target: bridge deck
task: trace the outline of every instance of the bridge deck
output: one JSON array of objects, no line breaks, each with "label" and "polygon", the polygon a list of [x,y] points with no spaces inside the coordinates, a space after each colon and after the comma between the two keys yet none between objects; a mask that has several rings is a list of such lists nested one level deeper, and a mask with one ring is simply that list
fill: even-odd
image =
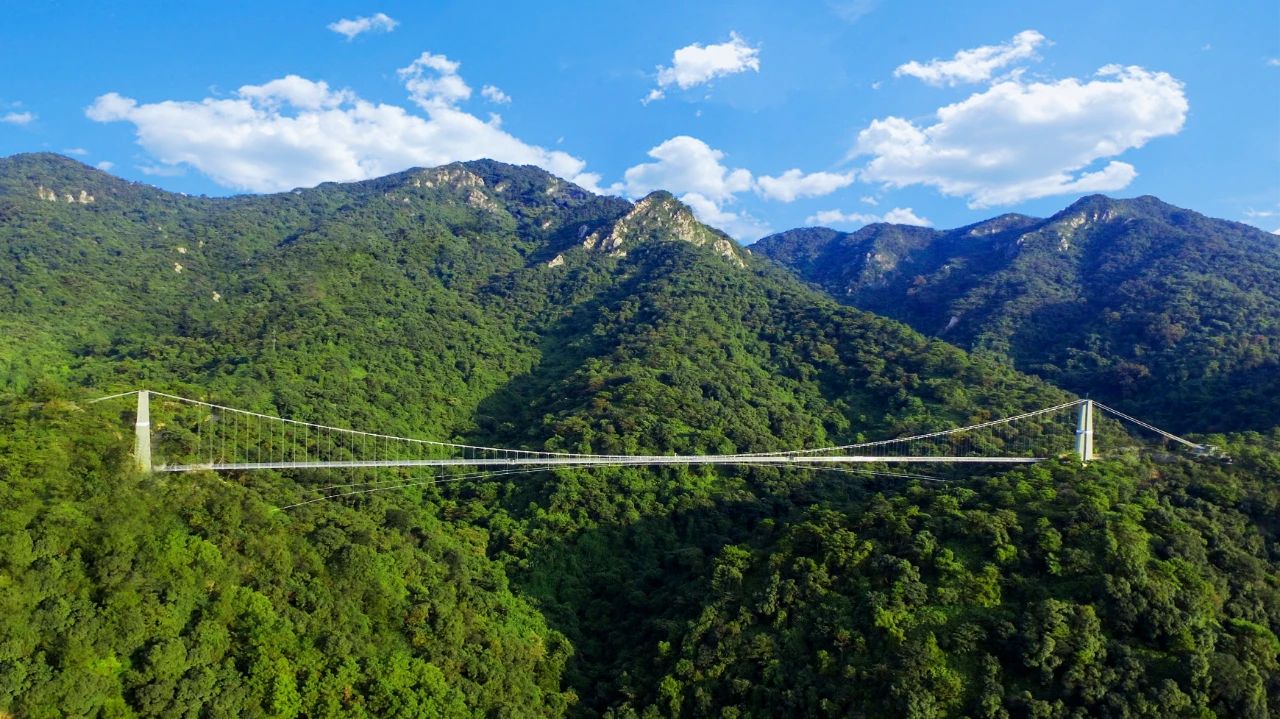
[{"label": "bridge deck", "polygon": [[154,470],[168,472],[258,470],[263,469],[327,469],[393,467],[512,467],[601,466],[718,465],[780,465],[887,463],[949,463],[1024,464],[1044,461],[1045,457],[966,457],[920,456],[887,457],[873,456],[808,456],[797,454],[764,456],[734,455],[683,456],[679,455],[544,457],[396,460],[365,460],[294,462],[213,463],[158,466]]}]

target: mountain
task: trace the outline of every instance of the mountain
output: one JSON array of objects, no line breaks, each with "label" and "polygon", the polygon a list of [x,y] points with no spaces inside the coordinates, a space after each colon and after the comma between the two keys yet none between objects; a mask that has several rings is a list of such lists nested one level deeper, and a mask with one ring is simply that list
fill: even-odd
[{"label": "mountain", "polygon": [[[125,182],[57,155],[35,154],[0,159],[0,588],[0,712],[25,715],[402,716],[1154,716],[1163,713],[1262,717],[1280,701],[1280,581],[1275,558],[1280,434],[1220,437],[1234,464],[1129,454],[1083,467],[1067,458],[1007,473],[945,472],[933,478],[771,468],[597,468],[465,479],[394,470],[139,475],[129,467],[131,407],[86,398],[144,386],[288,417],[428,438],[552,450],[650,453],[768,451],[934,430],[1069,400],[1052,384],[832,299],[703,224],[667,192],[632,201],[596,196],[540,170],[480,160],[265,196],[193,198]],[[380,491],[280,512],[277,508],[331,486],[372,487]],[[160,443],[180,436],[153,408]]]},{"label": "mountain", "polygon": [[[523,421],[477,428],[476,419],[510,414],[482,412],[483,400],[540,387],[535,396],[519,398],[532,420],[541,420],[563,393],[597,367],[619,376],[616,393],[646,378],[670,383],[660,371],[692,373],[705,404],[760,402],[770,409],[755,420],[754,434],[733,440],[739,449],[848,431],[850,417],[827,406],[875,407],[858,431],[897,431],[919,423],[967,419],[982,400],[985,411],[1021,408],[1062,394],[989,363],[977,364],[892,322],[833,304],[695,220],[689,209],[663,191],[634,202],[594,196],[540,170],[483,161],[410,171],[375,180],[261,197],[193,198],[141,190],[57,156],[17,156],[0,173],[23,180],[4,198],[13,221],[4,225],[6,294],[0,295],[0,325],[21,341],[0,354],[0,384],[19,390],[54,366],[81,385],[117,387],[162,380],[233,393],[268,408],[319,411],[347,406],[397,406],[376,393],[394,390],[411,402],[396,428],[436,436],[530,430]],[[947,405],[944,388],[925,389],[931,416],[912,419],[913,403],[892,400],[899,389],[917,390],[923,375],[964,384],[984,397]],[[893,363],[828,359],[818,343],[860,345],[900,359]],[[265,371],[292,375],[282,384],[307,383],[309,398],[282,399],[261,381]],[[848,382],[853,371],[886,374],[886,383]],[[708,350],[690,370],[674,357],[692,355],[695,347]],[[687,450],[693,445],[672,439],[654,449]],[[335,413],[319,419],[388,421]],[[715,414],[684,403],[700,423]],[[42,187],[54,187],[59,200],[41,200]],[[633,375],[617,370],[635,352]],[[743,361],[729,362],[732,348],[740,348]],[[93,202],[73,201],[83,189]],[[652,344],[669,336],[678,346]],[[808,334],[791,329],[804,321]]]},{"label": "mountain", "polygon": [[1244,224],[1209,218],[1147,197],[1119,201],[1098,195],[1086,197],[1046,220],[1011,214],[947,231],[876,223],[849,234],[816,227],[792,230],[761,239],[752,250],[777,260],[847,304],[905,321],[916,329],[974,351],[993,354],[1074,392],[1091,396],[1176,430],[1237,430],[1274,427],[1280,420],[1280,289],[1280,238]]}]

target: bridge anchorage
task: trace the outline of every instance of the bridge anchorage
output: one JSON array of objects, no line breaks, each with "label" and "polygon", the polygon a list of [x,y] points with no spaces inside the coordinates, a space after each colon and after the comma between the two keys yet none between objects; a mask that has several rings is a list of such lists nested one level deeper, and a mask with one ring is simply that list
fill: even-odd
[{"label": "bridge anchorage", "polygon": [[[329,469],[395,467],[460,468],[481,471],[528,472],[559,467],[704,465],[781,466],[807,469],[829,469],[862,464],[1018,464],[1039,462],[1072,452],[1084,462],[1096,460],[1095,419],[1105,416],[1104,438],[1120,447],[1136,432],[1189,452],[1192,456],[1226,458],[1218,448],[1192,442],[1089,399],[1076,400],[1006,418],[915,435],[859,443],[771,452],[706,455],[627,455],[571,453],[480,446],[412,438],[299,421],[143,389],[100,398],[92,402],[137,395],[134,458],[139,472],[246,471],[269,469]],[[152,410],[158,406],[166,421],[153,423]],[[165,461],[155,462],[153,434]]]}]

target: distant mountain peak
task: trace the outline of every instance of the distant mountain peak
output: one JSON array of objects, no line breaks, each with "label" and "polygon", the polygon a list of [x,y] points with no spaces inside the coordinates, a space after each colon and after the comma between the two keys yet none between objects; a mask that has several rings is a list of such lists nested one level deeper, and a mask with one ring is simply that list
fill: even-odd
[{"label": "distant mountain peak", "polygon": [[444,167],[456,166],[464,169],[487,182],[489,187],[495,192],[503,195],[540,194],[546,198],[574,202],[586,201],[596,195],[576,184],[534,165],[516,165],[488,159],[452,163]]},{"label": "distant mountain peak", "polygon": [[955,231],[969,237],[984,237],[998,234],[1012,230],[1025,228],[1042,221],[1041,219],[1017,213],[1006,213],[990,219],[959,228]]},{"label": "distant mountain peak", "polygon": [[17,198],[29,198],[39,201],[69,205],[91,205],[105,197],[144,187],[124,180],[72,158],[52,152],[18,154],[0,159],[0,193]]},{"label": "distant mountain peak", "polygon": [[384,178],[358,183],[371,188],[381,188],[388,200],[412,204],[426,193],[445,198],[449,201],[464,204],[478,210],[494,213],[500,212],[501,208],[491,195],[485,179],[462,163],[452,163],[432,168],[416,168]]},{"label": "distant mountain peak", "polygon": [[1082,197],[1053,216],[1050,221],[1062,217],[1082,214],[1088,216],[1110,214],[1112,218],[1123,216],[1135,217],[1142,216],[1166,220],[1179,215],[1190,215],[1204,217],[1198,213],[1170,204],[1152,195],[1144,195],[1132,198],[1113,198],[1099,193]]},{"label": "distant mountain peak", "polygon": [[690,208],[668,192],[659,190],[653,192],[636,202],[630,211],[608,228],[593,232],[584,239],[583,246],[590,250],[606,252],[616,256],[625,256],[627,246],[648,240],[677,240],[700,246],[709,245],[717,253],[728,258],[741,267],[746,267],[740,248],[725,235],[699,222]]},{"label": "distant mountain peak", "polygon": [[487,186],[485,180],[462,163],[452,163],[446,165],[425,169],[417,172],[411,183],[415,187],[419,186],[428,188],[441,187],[464,188],[478,188]]},{"label": "distant mountain peak", "polygon": [[1050,222],[1056,222],[1065,219],[1088,222],[1107,222],[1131,210],[1132,201],[1115,199],[1102,195],[1091,195],[1081,198],[1050,218]]}]

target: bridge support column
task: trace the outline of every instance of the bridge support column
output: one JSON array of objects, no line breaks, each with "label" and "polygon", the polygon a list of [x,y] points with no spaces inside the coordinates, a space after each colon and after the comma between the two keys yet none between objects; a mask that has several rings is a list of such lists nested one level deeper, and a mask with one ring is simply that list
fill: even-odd
[{"label": "bridge support column", "polygon": [[140,390],[137,394],[137,409],[135,425],[135,440],[134,459],[136,468],[143,473],[152,473],[151,439],[149,402],[149,390]]},{"label": "bridge support column", "polygon": [[1094,438],[1094,401],[1086,399],[1079,404],[1078,424],[1076,432],[1075,451],[1083,463],[1095,459],[1093,442]]}]

